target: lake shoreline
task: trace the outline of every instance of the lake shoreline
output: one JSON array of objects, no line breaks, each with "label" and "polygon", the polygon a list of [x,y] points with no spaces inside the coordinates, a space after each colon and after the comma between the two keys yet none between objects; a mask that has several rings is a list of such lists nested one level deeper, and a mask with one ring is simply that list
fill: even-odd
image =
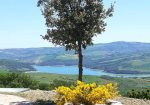
[{"label": "lake shoreline", "polygon": [[[135,75],[139,75],[143,74],[141,75],[149,74],[150,76],[150,72],[144,72],[133,70],[125,70],[111,69],[100,69],[96,67],[93,67],[85,66],[82,68],[92,69],[94,71],[102,71],[106,73],[117,74],[115,75],[119,74],[117,75],[122,74],[129,75],[127,74],[132,75],[132,74]],[[35,65],[38,66],[54,66],[58,67],[65,66],[72,66],[79,67],[76,65]],[[34,66],[33,64],[32,66]]]},{"label": "lake shoreline", "polygon": [[[69,66],[61,65],[50,66],[46,66],[32,65],[36,70],[37,71],[30,71],[25,73],[36,73],[34,72],[39,73],[43,73],[58,74],[73,74],[77,75],[78,73],[78,69],[76,65]],[[150,74],[118,74],[107,72],[105,72],[105,70],[92,69],[90,68],[83,67],[84,71],[83,72],[84,75],[90,75],[101,76],[108,75],[106,76],[117,77],[140,77],[138,78],[146,77],[150,77]]]},{"label": "lake shoreline", "polygon": [[[150,74],[150,72],[142,72],[134,70],[121,70],[107,69],[102,69],[100,70],[99,68],[93,67],[92,68],[88,66],[84,66],[83,68],[92,69],[94,71],[102,71],[106,73],[119,74],[130,74],[128,75],[134,74],[132,75],[137,74],[137,75],[140,74]],[[46,66],[44,67],[53,66],[57,67],[68,66],[72,66],[79,67],[76,65],[35,65],[38,66]],[[32,66],[34,66],[33,64]]]}]

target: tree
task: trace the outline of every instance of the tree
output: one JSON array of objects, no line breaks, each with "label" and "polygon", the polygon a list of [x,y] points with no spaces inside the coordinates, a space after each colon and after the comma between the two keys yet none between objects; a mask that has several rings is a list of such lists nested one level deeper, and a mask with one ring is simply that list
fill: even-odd
[{"label": "tree", "polygon": [[113,10],[114,5],[112,3],[111,6],[107,10],[105,9],[103,4],[103,0],[39,0],[38,2],[38,6],[41,7],[42,13],[43,14],[45,19],[46,19],[47,33],[43,36],[42,37],[50,42],[51,42],[56,45],[64,46],[67,50],[74,50],[77,52],[79,59],[78,65],[79,71],[79,75],[78,79],[82,82],[83,66],[83,60],[82,49],[86,49],[86,47],[91,45],[93,44],[92,39],[95,36],[105,31],[105,28],[106,24],[105,19],[112,16]]}]

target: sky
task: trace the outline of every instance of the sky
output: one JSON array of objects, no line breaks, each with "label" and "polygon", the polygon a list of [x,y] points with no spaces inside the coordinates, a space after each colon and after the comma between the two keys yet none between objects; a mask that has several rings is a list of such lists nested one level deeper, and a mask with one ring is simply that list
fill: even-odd
[{"label": "sky", "polygon": [[[53,45],[45,40],[42,39],[40,35],[44,35],[46,32],[45,20],[41,14],[40,8],[37,7],[37,0],[0,0],[0,49],[9,48],[20,48],[41,47],[49,47],[53,46]],[[115,8],[113,17],[110,18],[106,20],[107,24],[105,32],[93,38],[94,43],[108,43],[116,41],[138,42],[143,42],[150,43],[150,8],[149,3],[150,5],[150,0],[116,0]],[[112,1],[113,0],[103,0],[106,8],[109,6]]]}]

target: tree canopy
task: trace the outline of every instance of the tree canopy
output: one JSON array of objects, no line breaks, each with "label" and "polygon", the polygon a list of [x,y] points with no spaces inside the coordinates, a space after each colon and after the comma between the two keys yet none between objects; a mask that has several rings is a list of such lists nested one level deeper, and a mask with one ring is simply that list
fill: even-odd
[{"label": "tree canopy", "polygon": [[46,20],[46,26],[48,27],[47,32],[45,36],[43,36],[43,38],[57,45],[65,46],[66,50],[70,50],[72,49],[77,50],[78,48],[78,42],[80,41],[83,48],[85,48],[89,45],[93,44],[92,41],[93,36],[95,36],[98,34],[100,34],[105,31],[106,22],[104,20],[108,17],[112,16],[113,8],[113,4],[108,10],[104,9],[104,6],[102,0],[39,0],[38,5],[42,7],[42,12]]}]

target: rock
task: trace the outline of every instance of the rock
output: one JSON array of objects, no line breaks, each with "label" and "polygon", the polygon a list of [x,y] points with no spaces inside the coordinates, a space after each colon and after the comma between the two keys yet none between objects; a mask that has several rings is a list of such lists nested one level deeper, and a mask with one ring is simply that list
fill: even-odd
[{"label": "rock", "polygon": [[12,95],[0,94],[0,105],[32,105],[31,102],[21,97]]},{"label": "rock", "polygon": [[16,93],[28,91],[31,89],[28,88],[0,88],[0,92],[12,93]]},{"label": "rock", "polygon": [[108,99],[110,100],[107,100],[107,103],[110,105],[123,105],[121,102],[112,100]]}]

